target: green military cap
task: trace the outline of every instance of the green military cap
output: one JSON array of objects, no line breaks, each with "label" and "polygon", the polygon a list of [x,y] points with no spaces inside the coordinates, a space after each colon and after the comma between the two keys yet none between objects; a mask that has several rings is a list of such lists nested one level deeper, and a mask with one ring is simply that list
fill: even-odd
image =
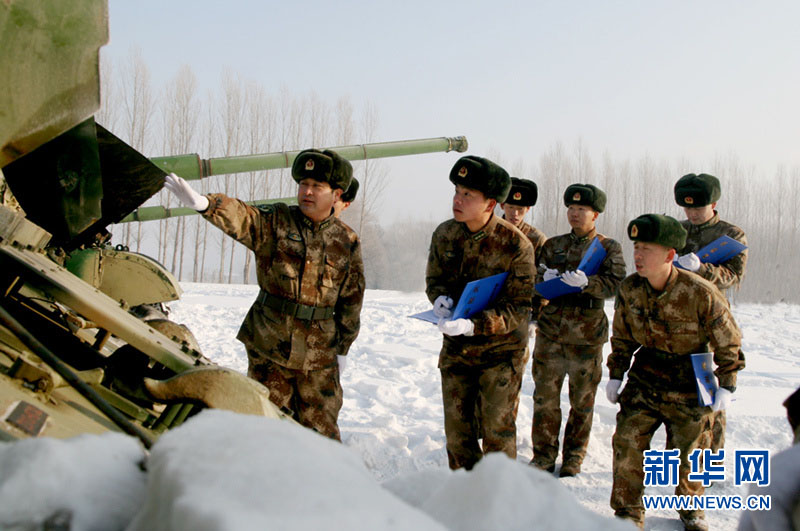
[{"label": "green military cap", "polygon": [[645,214],[636,218],[629,223],[627,230],[629,238],[633,241],[649,243],[655,243],[667,247],[679,250],[685,247],[687,235],[687,231],[678,220],[669,216],[658,214]]},{"label": "green military cap", "polygon": [[353,170],[350,162],[331,150],[306,149],[300,152],[295,159],[292,166],[292,176],[298,184],[302,179],[309,178],[322,182],[328,182],[332,188],[347,190],[351,182]]},{"label": "green military cap", "polygon": [[340,196],[341,201],[346,202],[351,202],[355,200],[357,193],[359,189],[359,183],[355,177],[353,177],[349,186]]},{"label": "green military cap", "polygon": [[677,204],[683,207],[704,207],[719,200],[721,193],[721,188],[719,180],[714,176],[707,174],[687,174],[680,178],[676,183],[674,189],[675,200]]},{"label": "green military cap", "polygon": [[605,192],[593,185],[589,184],[576,184],[569,185],[564,194],[564,203],[567,207],[574,204],[589,206],[598,213],[602,213],[605,208],[607,199]]},{"label": "green military cap", "polygon": [[454,184],[480,191],[488,198],[503,202],[506,198],[511,187],[511,180],[506,170],[490,160],[480,157],[471,155],[460,158],[450,171],[449,179]]},{"label": "green military cap", "polygon": [[530,207],[536,204],[538,197],[538,189],[536,183],[532,181],[515,177],[511,177],[511,188],[505,200],[507,204]]}]

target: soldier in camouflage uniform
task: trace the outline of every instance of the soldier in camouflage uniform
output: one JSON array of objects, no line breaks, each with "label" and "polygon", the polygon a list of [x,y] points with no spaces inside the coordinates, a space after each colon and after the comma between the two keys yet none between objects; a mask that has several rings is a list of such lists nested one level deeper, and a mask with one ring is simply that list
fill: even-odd
[{"label": "soldier in camouflage uniform", "polygon": [[[504,212],[503,219],[509,222],[520,230],[532,242],[535,264],[539,264],[540,251],[547,238],[543,232],[525,222],[524,217],[536,203],[538,198],[538,188],[535,182],[521,178],[511,177],[511,189],[505,201],[501,204],[501,208]],[[534,292],[532,303],[532,321],[537,320],[542,306],[547,302]]]},{"label": "soldier in camouflage uniform", "polygon": [[[534,266],[531,243],[513,226],[492,213],[496,203],[505,199],[510,187],[510,180],[506,171],[489,160],[479,157],[468,156],[460,158],[449,174],[456,188],[453,204],[454,218],[443,223],[433,232],[426,272],[426,292],[440,318],[439,327],[444,337],[438,365],[441,373],[448,460],[451,469],[465,468],[469,471],[487,452],[500,451],[516,458],[516,423],[514,407],[517,402],[527,357],[527,326],[533,288]],[[509,274],[498,296],[487,308],[468,319],[449,319],[454,298],[459,298],[467,282],[505,272]],[[479,402],[482,428],[475,422],[476,406]],[[481,448],[477,440],[483,439]]]},{"label": "soldier in camouflage uniform", "polygon": [[340,441],[337,421],[342,402],[340,375],[344,367],[344,357],[358,333],[365,284],[359,238],[352,230],[333,215],[333,203],[352,180],[352,166],[333,151],[306,150],[297,155],[292,167],[292,176],[299,183],[298,206],[288,206],[282,203],[255,208],[221,194],[198,195],[181,178],[169,175],[166,186],[185,203],[202,212],[202,216],[255,253],[258,283],[261,290],[240,328],[237,338],[245,344],[248,356],[248,375],[264,384],[270,391],[270,399],[280,407],[291,410],[296,420],[326,436]]},{"label": "soldier in camouflage uniform", "polygon": [[[612,351],[607,360],[610,377],[606,390],[609,401],[620,404],[613,444],[613,485],[610,504],[617,516],[631,520],[642,529],[644,525],[643,488],[643,457],[656,430],[664,423],[667,435],[667,447],[680,449],[679,481],[674,493],[680,495],[703,495],[702,482],[687,481],[690,468],[688,457],[693,449],[709,447],[712,411],[727,408],[736,385],[737,371],[745,366],[740,354],[741,336],[725,298],[710,282],[671,265],[677,249],[685,245],[686,231],[676,219],[667,216],[648,214],[630,221],[627,234],[634,243],[635,274],[628,276],[619,287],[613,323]],[[691,354],[709,351],[709,346],[713,351],[720,388],[711,407],[699,405]],[[708,529],[703,512],[695,510],[679,511],[685,528],[691,530]],[[621,395],[619,389],[626,371],[629,379]]]},{"label": "soldier in camouflage uniform", "polygon": [[[721,220],[715,208],[721,193],[720,181],[715,177],[707,174],[687,174],[676,182],[674,192],[676,203],[684,208],[687,219],[681,222],[688,233],[685,247],[679,251],[678,263],[684,268],[694,272],[712,283],[723,292],[729,289],[737,289],[744,276],[748,254],[747,249],[723,263],[714,265],[701,262],[695,253],[725,234],[747,246],[747,239],[743,230],[732,224]],[[712,448],[715,452],[724,447],[726,416],[725,411],[715,412],[712,433]]]},{"label": "soldier in camouflage uniform", "polygon": [[[593,185],[573,184],[568,187],[563,195],[572,232],[548,239],[541,250],[537,283],[560,276],[565,283],[582,289],[579,293],[568,294],[550,300],[539,316],[533,357],[534,407],[532,430],[533,456],[531,464],[547,471],[553,471],[559,448],[559,434],[561,423],[561,390],[565,377],[569,375],[570,414],[565,428],[561,478],[579,474],[589,441],[596,390],[602,376],[602,348],[608,337],[608,321],[604,309],[604,300],[615,295],[617,287],[626,274],[621,244],[595,231],[595,221],[606,205],[605,193]],[[597,273],[588,277],[577,269],[583,255],[596,236],[607,253]]]}]

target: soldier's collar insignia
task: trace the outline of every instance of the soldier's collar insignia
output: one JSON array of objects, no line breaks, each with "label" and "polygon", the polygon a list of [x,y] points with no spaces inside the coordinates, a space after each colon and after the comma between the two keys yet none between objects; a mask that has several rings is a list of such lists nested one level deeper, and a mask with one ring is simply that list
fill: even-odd
[{"label": "soldier's collar insignia", "polygon": [[487,235],[485,231],[482,230],[472,235],[471,239],[476,242],[478,242],[487,237]]},{"label": "soldier's collar insignia", "polygon": [[332,218],[331,220],[330,218],[323,221],[319,224],[319,229],[321,230],[325,228],[331,224],[332,222]]},{"label": "soldier's collar insignia", "polygon": [[306,226],[310,228],[313,228],[314,224],[310,219],[305,216],[303,216],[302,219],[302,223]]},{"label": "soldier's collar insignia", "polygon": [[689,205],[692,205],[694,202],[693,198],[691,196],[687,196],[684,198],[684,202]]},{"label": "soldier's collar insignia", "polygon": [[313,159],[308,159],[305,164],[305,170],[309,171],[313,171],[315,167],[315,163],[314,163]]},{"label": "soldier's collar insignia", "polygon": [[638,236],[639,230],[637,225],[635,224],[633,224],[631,228],[630,235],[631,238],[635,238]]},{"label": "soldier's collar insignia", "polygon": [[581,196],[580,192],[576,192],[573,196],[573,201],[579,201],[581,200]]},{"label": "soldier's collar insignia", "polygon": [[519,192],[515,192],[513,196],[513,199],[516,200],[521,200],[522,196],[523,195]]},{"label": "soldier's collar insignia", "polygon": [[468,173],[468,171],[466,166],[462,166],[459,170],[458,172],[458,176],[462,178],[466,177]]},{"label": "soldier's collar insignia", "polygon": [[302,242],[302,238],[300,234],[295,233],[291,233],[287,236],[290,240],[298,242]]}]

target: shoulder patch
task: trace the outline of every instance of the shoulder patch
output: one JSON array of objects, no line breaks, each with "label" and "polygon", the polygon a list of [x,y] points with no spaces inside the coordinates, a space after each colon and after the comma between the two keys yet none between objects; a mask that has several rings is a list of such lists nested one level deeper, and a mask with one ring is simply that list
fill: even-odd
[{"label": "shoulder patch", "polygon": [[274,206],[270,204],[266,204],[268,205],[261,205],[257,207],[259,210],[267,214],[270,214],[274,212]]},{"label": "shoulder patch", "polygon": [[296,233],[289,233],[287,236],[290,240],[298,242],[302,242],[303,240],[300,234]]}]

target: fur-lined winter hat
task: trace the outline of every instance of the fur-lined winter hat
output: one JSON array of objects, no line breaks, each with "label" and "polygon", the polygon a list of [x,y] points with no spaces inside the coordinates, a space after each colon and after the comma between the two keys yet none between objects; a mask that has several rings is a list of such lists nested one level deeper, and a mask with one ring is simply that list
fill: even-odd
[{"label": "fur-lined winter hat", "polygon": [[674,189],[674,193],[677,204],[683,207],[701,207],[709,205],[715,202],[720,198],[721,192],[721,188],[719,180],[714,176],[707,174],[687,174],[680,178],[676,183]]},{"label": "fur-lined winter hat", "polygon": [[351,202],[355,200],[359,187],[359,183],[355,177],[353,177],[349,186],[340,196],[341,201],[346,202]]},{"label": "fur-lined winter hat", "polygon": [[300,152],[295,159],[292,166],[292,176],[298,184],[302,179],[309,178],[322,182],[328,182],[333,189],[338,189],[347,190],[352,180],[352,166],[350,162],[331,150],[306,149]]},{"label": "fur-lined winter hat", "polygon": [[629,238],[635,242],[655,243],[670,248],[678,250],[685,248],[687,232],[678,220],[669,216],[658,214],[645,214],[636,218],[629,223],[627,230]]},{"label": "fur-lined winter hat", "polygon": [[454,184],[477,190],[483,193],[486,198],[491,198],[501,202],[505,200],[511,186],[511,180],[506,170],[490,160],[480,157],[471,155],[460,158],[450,171],[449,179]]},{"label": "fur-lined winter hat", "polygon": [[575,183],[567,187],[564,194],[564,204],[568,207],[573,204],[588,206],[597,212],[602,213],[605,208],[607,199],[605,192],[593,185],[589,184],[579,184]]},{"label": "fur-lined winter hat", "polygon": [[526,207],[530,207],[536,204],[538,197],[538,189],[536,183],[532,181],[515,177],[511,177],[511,188],[505,201],[508,204]]}]

